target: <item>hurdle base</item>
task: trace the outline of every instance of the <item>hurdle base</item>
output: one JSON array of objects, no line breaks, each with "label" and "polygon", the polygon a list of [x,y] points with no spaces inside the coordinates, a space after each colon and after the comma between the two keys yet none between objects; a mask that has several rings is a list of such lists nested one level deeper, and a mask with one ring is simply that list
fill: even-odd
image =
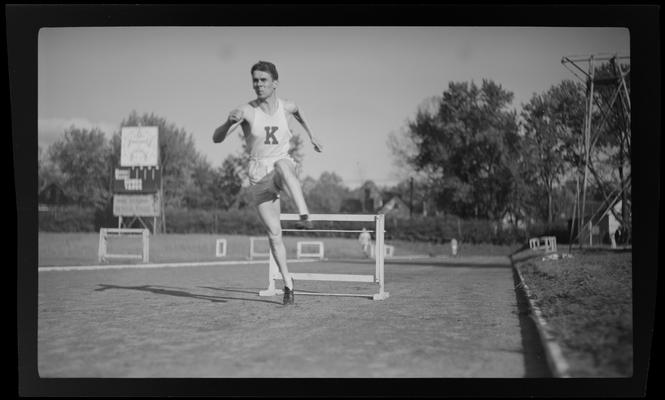
[{"label": "hurdle base", "polygon": [[[354,294],[347,294],[325,293],[316,293],[300,292],[296,291],[295,293],[299,295],[312,295],[335,296],[347,296],[368,297],[374,300],[386,300],[389,296],[389,292],[377,293],[372,295]],[[259,296],[270,296],[281,295],[284,293],[282,289],[275,289],[271,290],[269,289],[259,291]]]},{"label": "hurdle base", "polygon": [[276,289],[270,290],[272,289],[265,289],[267,290],[263,290],[259,291],[259,296],[272,296],[284,294],[282,289]]},{"label": "hurdle base", "polygon": [[372,298],[374,300],[384,300],[388,298],[389,297],[389,293],[388,292],[384,292],[382,293],[374,294]]}]

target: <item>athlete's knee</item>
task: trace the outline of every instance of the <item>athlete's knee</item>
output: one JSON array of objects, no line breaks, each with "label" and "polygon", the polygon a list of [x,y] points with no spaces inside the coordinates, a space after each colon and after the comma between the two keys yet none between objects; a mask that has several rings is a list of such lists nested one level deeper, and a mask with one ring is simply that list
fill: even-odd
[{"label": "athlete's knee", "polygon": [[278,244],[282,243],[282,234],[281,229],[271,229],[269,230],[268,231],[268,237],[269,241],[273,244]]},{"label": "athlete's knee", "polygon": [[271,232],[268,233],[268,238],[270,245],[271,249],[278,249],[278,248],[283,246],[283,241],[282,236],[280,231],[278,234],[274,234]]},{"label": "athlete's knee", "polygon": [[293,164],[289,160],[285,159],[282,159],[275,162],[274,167],[277,173],[282,177],[292,175],[294,174],[293,168]]}]

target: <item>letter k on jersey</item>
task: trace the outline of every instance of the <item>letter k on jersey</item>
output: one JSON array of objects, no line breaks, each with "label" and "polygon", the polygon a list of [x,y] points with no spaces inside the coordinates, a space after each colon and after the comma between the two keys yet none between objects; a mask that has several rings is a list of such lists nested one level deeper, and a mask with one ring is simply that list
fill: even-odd
[{"label": "letter k on jersey", "polygon": [[279,143],[274,135],[275,133],[278,129],[279,128],[275,126],[265,126],[266,136],[266,140],[265,138],[264,144],[272,144],[274,145]]}]

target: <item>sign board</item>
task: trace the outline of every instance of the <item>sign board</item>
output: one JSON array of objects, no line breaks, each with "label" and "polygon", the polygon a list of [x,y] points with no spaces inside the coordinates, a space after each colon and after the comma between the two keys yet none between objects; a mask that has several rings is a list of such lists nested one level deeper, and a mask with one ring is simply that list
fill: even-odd
[{"label": "sign board", "polygon": [[158,127],[123,127],[121,131],[121,155],[120,166],[157,166],[159,154],[158,137]]},{"label": "sign board", "polygon": [[155,217],[160,215],[160,207],[159,196],[156,194],[147,194],[143,195],[133,194],[115,194],[113,197],[113,216]]},{"label": "sign board", "polygon": [[152,193],[160,191],[161,179],[161,170],[157,167],[120,167],[115,169],[113,183],[113,193]]}]

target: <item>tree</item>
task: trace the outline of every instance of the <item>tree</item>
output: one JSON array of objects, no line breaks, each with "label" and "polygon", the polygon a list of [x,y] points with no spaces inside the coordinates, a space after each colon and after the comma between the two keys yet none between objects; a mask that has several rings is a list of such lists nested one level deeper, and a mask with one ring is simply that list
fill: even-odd
[{"label": "tree", "polygon": [[110,148],[102,131],[96,128],[90,130],[77,128],[73,126],[65,131],[63,139],[57,141],[50,146],[48,152],[48,157],[62,175],[63,183],[63,188],[73,201],[82,206],[91,206],[103,208],[110,198],[108,164],[110,157]]},{"label": "tree", "polygon": [[326,172],[322,173],[317,181],[313,184],[308,180],[306,185],[303,183],[303,191],[309,208],[311,212],[320,213],[336,213],[340,211],[343,202],[348,195],[349,191],[347,187],[343,184],[342,178],[333,172]]},{"label": "tree", "polygon": [[51,158],[49,154],[49,149],[45,150],[40,146],[38,146],[38,189],[40,190],[50,183],[56,183],[63,187],[64,185],[65,177]]},{"label": "tree", "polygon": [[198,156],[191,172],[191,179],[184,192],[183,205],[189,208],[203,208],[207,209],[215,207],[215,202],[211,192],[212,187],[214,184],[215,175],[209,163],[204,157]]},{"label": "tree", "polygon": [[222,165],[215,170],[212,184],[209,191],[212,193],[212,198],[216,206],[224,210],[230,209],[234,204],[238,202],[238,197],[242,188],[242,159],[237,156],[229,155],[224,161]]},{"label": "tree", "polygon": [[475,83],[451,83],[440,99],[438,108],[434,111],[420,107],[414,120],[408,123],[407,136],[416,149],[405,161],[417,170],[426,172],[432,184],[433,194],[438,209],[444,209],[464,217],[469,216],[499,220],[508,208],[511,194],[514,168],[510,168],[519,151],[516,113],[507,109],[514,95],[490,80],[484,80],[479,88]]},{"label": "tree", "polygon": [[574,167],[581,155],[577,154],[577,145],[583,129],[584,107],[583,88],[571,81],[564,81],[558,85],[553,86],[544,94],[535,94],[523,108],[522,113],[524,136],[522,140],[523,170],[522,178],[533,190],[530,197],[531,206],[541,218],[551,223],[555,215],[554,200],[555,189],[560,185],[572,163]]}]

